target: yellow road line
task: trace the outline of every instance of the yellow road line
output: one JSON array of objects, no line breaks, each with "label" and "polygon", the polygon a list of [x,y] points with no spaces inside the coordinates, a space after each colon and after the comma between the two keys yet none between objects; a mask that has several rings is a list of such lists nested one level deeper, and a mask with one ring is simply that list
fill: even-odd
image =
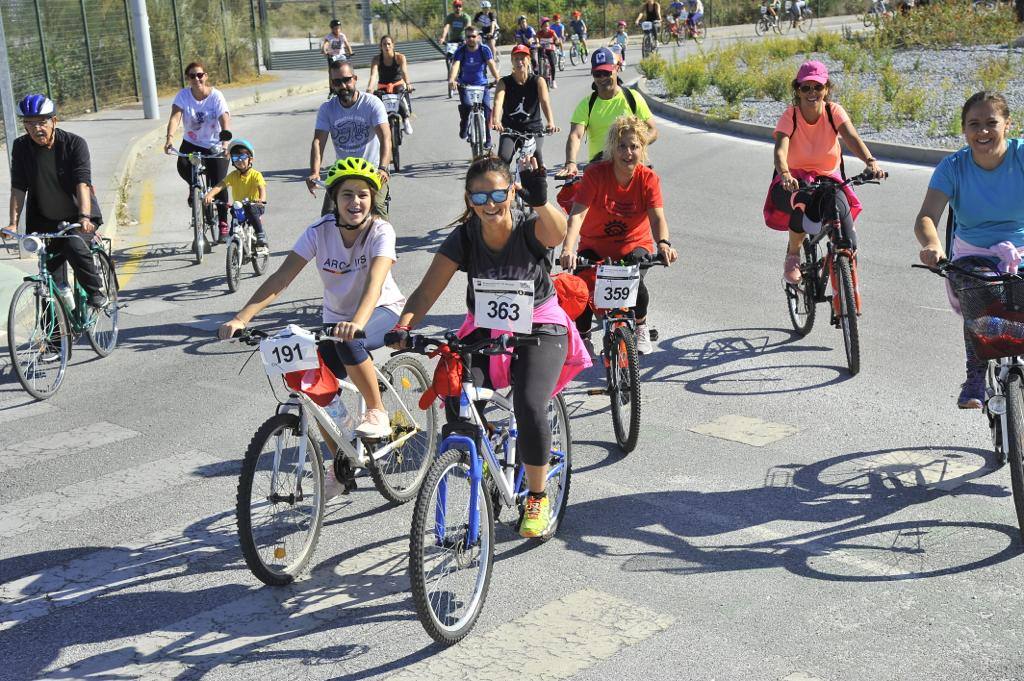
[{"label": "yellow road line", "polygon": [[142,185],[139,213],[139,228],[134,242],[124,250],[129,252],[122,262],[118,263],[118,283],[122,290],[126,288],[127,284],[138,271],[147,252],[148,240],[153,228],[155,206],[153,186],[153,180],[145,180]]}]

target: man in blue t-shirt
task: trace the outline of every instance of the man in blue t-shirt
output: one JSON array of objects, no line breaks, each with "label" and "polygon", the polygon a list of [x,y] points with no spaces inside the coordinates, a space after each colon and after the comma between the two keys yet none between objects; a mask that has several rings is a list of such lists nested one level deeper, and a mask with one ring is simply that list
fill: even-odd
[{"label": "man in blue t-shirt", "polygon": [[[460,116],[460,138],[466,139],[468,114],[471,108],[464,85],[486,85],[488,81],[486,74],[489,69],[495,81],[500,77],[489,46],[481,45],[479,32],[474,26],[466,27],[464,44],[456,50],[449,82],[449,88],[454,88],[458,82],[460,98],[459,112]],[[493,92],[490,88],[485,90],[483,101],[485,121],[490,121],[493,101]],[[489,149],[492,144],[490,126],[485,124],[486,134],[486,145]]]}]

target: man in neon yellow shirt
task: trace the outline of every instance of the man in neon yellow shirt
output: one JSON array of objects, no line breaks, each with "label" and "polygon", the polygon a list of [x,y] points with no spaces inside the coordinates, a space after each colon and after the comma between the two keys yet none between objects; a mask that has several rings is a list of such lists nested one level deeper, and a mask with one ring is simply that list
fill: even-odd
[{"label": "man in neon yellow shirt", "polygon": [[590,161],[597,160],[603,150],[607,133],[613,122],[621,116],[634,115],[646,122],[651,131],[651,143],[658,137],[652,114],[644,98],[637,92],[622,87],[617,77],[619,66],[613,52],[607,48],[599,48],[591,56],[591,69],[595,91],[580,101],[571,118],[571,127],[566,146],[566,162],[559,176],[573,176],[577,174],[577,157],[584,134],[588,136],[588,152],[586,158]]},{"label": "man in neon yellow shirt", "polygon": [[[209,204],[224,188],[229,188],[232,201],[242,202],[249,201],[242,206],[246,219],[256,232],[257,248],[267,248],[266,236],[261,218],[267,200],[266,183],[261,173],[253,168],[254,148],[248,140],[239,138],[232,141],[229,149],[234,169],[223,180],[208,191],[204,197],[204,203]],[[222,234],[221,243],[225,240]]]}]

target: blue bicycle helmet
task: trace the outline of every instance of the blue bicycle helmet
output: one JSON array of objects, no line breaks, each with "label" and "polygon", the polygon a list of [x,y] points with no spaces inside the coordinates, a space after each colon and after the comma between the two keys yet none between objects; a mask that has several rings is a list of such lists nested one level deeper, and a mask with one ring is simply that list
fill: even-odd
[{"label": "blue bicycle helmet", "polygon": [[19,101],[17,107],[19,116],[24,117],[37,117],[44,116],[51,117],[56,115],[56,108],[52,100],[41,94],[29,94]]},{"label": "blue bicycle helmet", "polygon": [[244,138],[236,138],[230,142],[229,149],[230,153],[234,151],[236,147],[242,147],[249,152],[250,156],[255,157],[254,148],[251,142]]}]

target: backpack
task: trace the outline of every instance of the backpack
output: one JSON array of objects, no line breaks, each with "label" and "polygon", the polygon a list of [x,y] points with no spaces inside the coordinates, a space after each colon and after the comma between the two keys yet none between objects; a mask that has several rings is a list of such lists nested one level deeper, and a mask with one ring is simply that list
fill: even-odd
[{"label": "backpack", "polygon": [[[632,114],[636,114],[637,105],[635,97],[630,88],[625,86],[619,78],[618,82],[626,100]],[[593,91],[589,99],[588,106],[588,121],[598,96],[595,85],[592,86]]]}]

